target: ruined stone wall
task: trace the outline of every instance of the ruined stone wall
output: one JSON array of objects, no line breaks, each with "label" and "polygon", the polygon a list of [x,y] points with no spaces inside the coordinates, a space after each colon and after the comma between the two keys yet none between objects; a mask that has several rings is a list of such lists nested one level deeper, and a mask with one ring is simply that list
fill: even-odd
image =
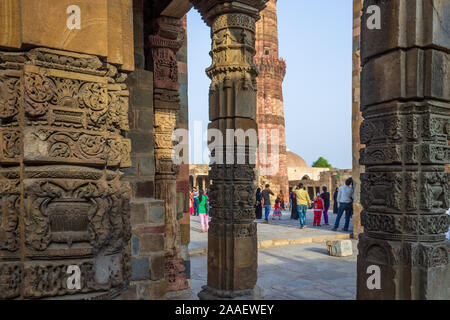
[{"label": "ruined stone wall", "polygon": [[259,130],[264,129],[269,130],[276,129],[279,133],[279,141],[272,141],[270,136],[263,142],[266,146],[269,159],[272,155],[272,145],[279,144],[279,155],[273,158],[270,164],[265,158],[258,159],[259,167],[273,167],[275,162],[279,162],[279,171],[275,174],[268,176],[259,175],[259,185],[262,186],[267,183],[271,185],[272,191],[276,194],[283,189],[283,194],[287,195],[289,182],[288,177],[284,111],[283,103],[282,84],[286,70],[286,64],[283,60],[279,58],[277,18],[276,5],[277,0],[271,0],[267,3],[267,7],[261,12],[261,18],[256,25],[256,46],[257,54],[255,58],[255,62],[259,70],[257,103],[257,121]]},{"label": "ruined stone wall", "polygon": [[360,54],[361,32],[361,17],[363,2],[363,0],[353,0],[353,53],[352,94],[352,139],[353,153],[352,157],[353,161],[353,177],[355,192],[354,191],[353,216],[353,237],[357,239],[359,235],[363,230],[361,224],[361,215],[362,207],[360,201],[361,183],[360,178],[360,174],[364,172],[364,166],[360,165],[360,150],[365,146],[361,144],[360,137],[360,127],[363,121],[362,114],[360,110],[360,85],[361,63]]}]

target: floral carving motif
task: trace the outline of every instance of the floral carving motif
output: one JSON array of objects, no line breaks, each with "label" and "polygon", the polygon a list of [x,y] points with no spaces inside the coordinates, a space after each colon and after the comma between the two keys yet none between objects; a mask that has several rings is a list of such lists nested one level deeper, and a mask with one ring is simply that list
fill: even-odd
[{"label": "floral carving motif", "polygon": [[0,264],[0,299],[8,299],[17,298],[20,294],[22,284],[23,272],[23,268],[21,264],[17,263],[13,263],[11,264]]},{"label": "floral carving motif", "polygon": [[17,78],[7,78],[4,80],[0,79],[0,119],[5,119],[14,117],[19,111],[20,86],[20,80]]},{"label": "floral carving motif", "polygon": [[0,129],[0,137],[2,137],[2,141],[0,141],[1,145],[1,149],[2,153],[0,153],[0,155],[2,155],[5,160],[8,159],[13,159],[18,160],[18,159],[20,155],[20,135],[19,131],[11,130],[5,130],[1,131]]}]

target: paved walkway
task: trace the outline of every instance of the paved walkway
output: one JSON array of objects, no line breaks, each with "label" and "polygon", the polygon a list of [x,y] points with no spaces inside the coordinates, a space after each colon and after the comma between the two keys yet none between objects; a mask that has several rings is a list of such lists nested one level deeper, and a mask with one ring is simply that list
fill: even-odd
[{"label": "paved walkway", "polygon": [[[357,241],[352,240],[354,256],[340,258],[328,256],[325,243],[316,243],[263,250],[259,250],[258,257],[258,286],[264,289],[264,299],[269,300],[351,300],[356,299],[356,267]],[[207,256],[199,256],[191,259],[191,287],[192,291],[191,300],[197,300],[197,294],[201,291],[201,287],[207,283]]]},{"label": "paved walkway", "polygon": [[[307,224],[308,228],[300,230],[299,220],[290,220],[290,211],[284,211],[281,220],[269,218],[269,224],[264,224],[262,220],[255,220],[258,224],[258,247],[262,249],[319,242],[324,242],[328,240],[345,239],[349,239],[353,229],[351,219],[349,232],[339,231],[335,232],[331,230],[335,223],[336,215],[331,212],[329,214],[329,226],[323,226],[323,217],[322,220],[322,227],[313,227],[313,210],[307,211]],[[201,230],[200,218],[196,216],[191,216],[191,241],[189,246],[190,254],[193,256],[202,255],[207,253],[207,233],[202,233]],[[344,220],[342,217],[339,230],[343,228],[344,224]]]}]

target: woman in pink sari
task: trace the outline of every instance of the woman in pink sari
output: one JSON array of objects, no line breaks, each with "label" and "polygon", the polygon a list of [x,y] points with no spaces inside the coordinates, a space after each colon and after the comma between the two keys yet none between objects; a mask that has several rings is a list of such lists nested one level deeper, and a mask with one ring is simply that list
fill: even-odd
[{"label": "woman in pink sari", "polygon": [[194,213],[194,203],[193,194],[191,190],[189,193],[189,211],[190,215],[193,215]]}]

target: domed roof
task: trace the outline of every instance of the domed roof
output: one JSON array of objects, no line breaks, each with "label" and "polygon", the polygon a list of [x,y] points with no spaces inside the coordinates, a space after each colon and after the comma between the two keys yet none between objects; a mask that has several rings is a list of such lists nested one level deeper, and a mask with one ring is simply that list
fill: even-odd
[{"label": "domed roof", "polygon": [[305,160],[298,155],[290,151],[287,151],[287,166],[290,167],[308,167],[308,166]]}]

